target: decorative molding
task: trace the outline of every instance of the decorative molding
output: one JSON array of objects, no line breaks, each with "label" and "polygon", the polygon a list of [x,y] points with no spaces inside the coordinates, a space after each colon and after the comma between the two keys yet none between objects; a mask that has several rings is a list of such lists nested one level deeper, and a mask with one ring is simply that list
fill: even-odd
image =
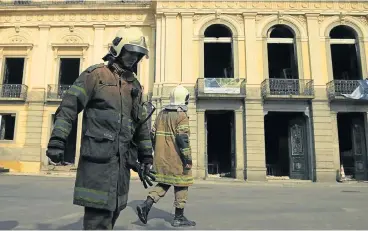
[{"label": "decorative molding", "polygon": [[92,24],[109,24],[114,23],[129,22],[133,24],[152,23],[155,19],[154,15],[150,12],[140,12],[122,13],[118,11],[113,12],[105,11],[107,12],[87,13],[79,13],[72,9],[69,10],[73,12],[69,12],[65,8],[66,13],[48,12],[41,11],[37,12],[30,11],[26,12],[16,12],[12,13],[4,12],[0,9],[0,24],[12,24],[21,22],[33,24],[38,24],[43,22],[47,22],[58,25],[61,24],[66,24],[73,25],[83,23]]},{"label": "decorative molding", "polygon": [[17,47],[32,48],[33,46],[33,44],[29,43],[0,43],[0,47],[4,48],[5,47]]}]

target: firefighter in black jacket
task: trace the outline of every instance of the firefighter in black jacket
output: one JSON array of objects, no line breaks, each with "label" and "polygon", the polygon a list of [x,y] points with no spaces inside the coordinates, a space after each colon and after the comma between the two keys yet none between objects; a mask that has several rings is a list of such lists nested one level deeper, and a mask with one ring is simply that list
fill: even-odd
[{"label": "firefighter in black jacket", "polygon": [[130,168],[139,172],[144,184],[152,184],[147,176],[152,176],[149,169],[152,163],[152,147],[149,130],[146,120],[142,100],[142,88],[131,68],[145,56],[148,57],[148,50],[143,36],[132,38],[121,29],[113,41],[108,54],[103,58],[108,64],[98,64],[90,67],[81,73],[64,97],[55,114],[55,125],[48,144],[46,155],[55,163],[63,163],[64,150],[67,138],[71,130],[72,124],[77,118],[78,114],[83,110],[82,142],[81,143],[80,156],[75,184],[73,203],[85,207],[83,229],[113,229],[120,212],[127,206],[130,177]]}]

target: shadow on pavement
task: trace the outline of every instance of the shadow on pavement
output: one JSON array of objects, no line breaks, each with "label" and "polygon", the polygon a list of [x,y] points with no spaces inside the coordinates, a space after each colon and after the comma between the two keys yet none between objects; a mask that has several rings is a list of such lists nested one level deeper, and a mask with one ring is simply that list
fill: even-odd
[{"label": "shadow on pavement", "polygon": [[19,225],[19,222],[17,221],[10,220],[12,221],[0,221],[0,230],[9,230],[14,228]]},{"label": "shadow on pavement", "polygon": [[[153,205],[148,216],[148,221],[146,225],[141,222],[137,215],[137,220],[130,224],[138,225],[136,226],[144,227],[144,229],[153,230],[170,230],[174,229],[170,224],[173,218],[172,214],[163,210],[157,208]],[[137,214],[136,207],[139,203],[140,204],[144,202],[140,200],[135,200],[128,203],[128,206],[132,208],[135,214]],[[163,219],[167,224],[168,222],[167,226],[165,223],[152,226],[149,221],[152,219]]]}]

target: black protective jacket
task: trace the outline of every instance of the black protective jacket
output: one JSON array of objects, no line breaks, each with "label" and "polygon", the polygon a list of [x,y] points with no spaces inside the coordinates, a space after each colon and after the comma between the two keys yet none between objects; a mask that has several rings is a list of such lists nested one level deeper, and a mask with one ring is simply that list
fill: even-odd
[{"label": "black protective jacket", "polygon": [[65,95],[55,115],[55,125],[47,148],[58,148],[65,149],[65,144],[72,127],[72,123],[76,120],[79,113],[83,110],[83,119],[81,149],[74,192],[74,204],[84,206],[105,209],[112,211],[116,209],[122,210],[126,207],[128,196],[130,177],[130,167],[137,161],[148,163],[152,163],[152,146],[147,123],[137,126],[145,117],[144,111],[142,107],[142,87],[132,72],[108,66],[102,63],[90,67],[81,74]]}]

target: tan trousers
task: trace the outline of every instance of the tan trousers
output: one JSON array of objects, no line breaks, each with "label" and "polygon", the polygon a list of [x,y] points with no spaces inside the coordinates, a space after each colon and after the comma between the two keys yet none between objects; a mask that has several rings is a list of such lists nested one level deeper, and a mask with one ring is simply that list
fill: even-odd
[{"label": "tan trousers", "polygon": [[[188,195],[188,187],[182,187],[174,186],[174,192],[175,196],[174,207],[177,208],[184,208],[187,201]],[[152,198],[156,204],[162,197],[164,197],[166,193],[170,188],[171,186],[172,185],[168,185],[159,183],[149,192],[148,196]]]}]

